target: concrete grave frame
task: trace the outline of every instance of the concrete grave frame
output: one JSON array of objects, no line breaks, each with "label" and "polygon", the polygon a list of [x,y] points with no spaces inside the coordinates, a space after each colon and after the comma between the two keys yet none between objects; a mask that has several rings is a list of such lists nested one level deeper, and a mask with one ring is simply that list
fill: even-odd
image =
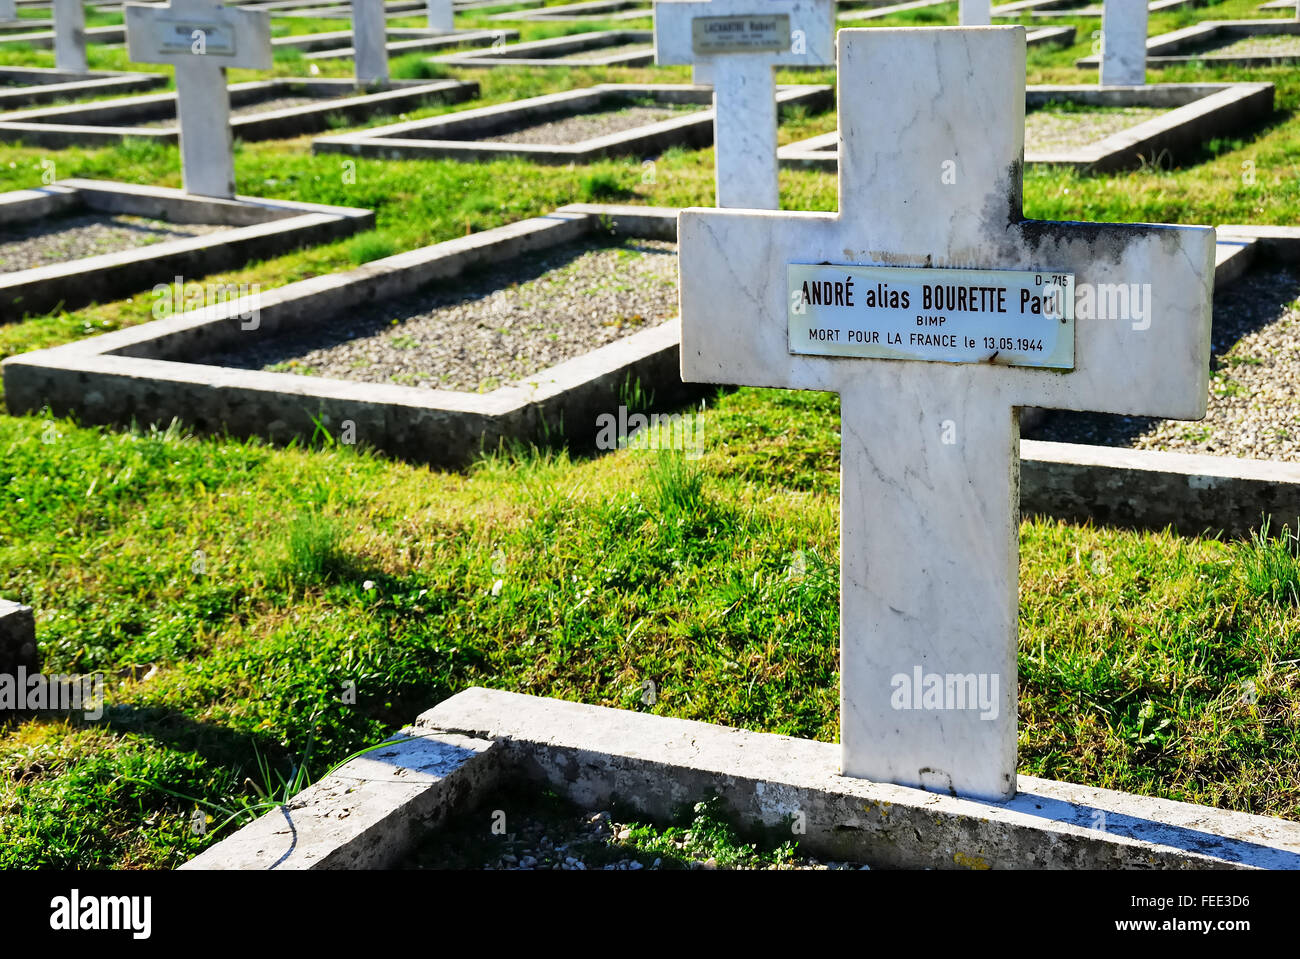
[{"label": "concrete grave frame", "polygon": [[643,713],[472,687],[441,702],[379,748],[349,762],[293,798],[183,865],[181,869],[377,869],[400,865],[420,841],[457,813],[470,811],[502,788],[523,783],[550,789],[586,810],[621,804],[654,821],[667,822],[685,805],[715,794],[748,832],[783,827],[797,810],[807,830],[799,838],[800,851],[827,860],[865,861],[874,868],[995,869],[1300,869],[1300,823],[1109,790],[1021,776],[1017,794],[1003,802],[978,801],[841,776],[838,745]]},{"label": "concrete grave frame", "polygon": [[[500,29],[482,30],[460,30],[450,33],[419,28],[390,28],[386,30],[387,42],[385,46],[390,55],[462,47],[486,47],[501,39],[518,38],[518,32]],[[294,35],[272,38],[272,50],[289,49],[302,50],[304,60],[351,59],[354,55],[352,30],[341,30],[319,33]]]},{"label": "concrete grave frame", "polygon": [[135,72],[105,71],[70,72],[52,68],[0,66],[0,80],[21,81],[27,85],[10,88],[0,86],[0,111],[65,99],[145,91],[165,85],[168,78],[163,74]]},{"label": "concrete grave frame", "polygon": [[[359,123],[381,114],[395,114],[435,102],[458,103],[478,96],[478,83],[453,80],[392,81],[375,93],[358,93],[353,79],[299,78],[280,78],[229,84],[231,108],[290,95],[320,96],[319,102],[232,118],[232,135],[247,142],[290,137],[327,130],[332,116]],[[171,143],[179,140],[179,127],[176,120],[161,128],[131,125],[176,115],[177,93],[171,92],[0,114],[0,141],[52,147],[115,144],[129,137]]]},{"label": "concrete grave frame", "polygon": [[519,0],[515,2],[511,0],[457,0],[454,5],[455,12],[468,11],[480,11],[497,9],[509,6],[528,7],[540,7],[544,5],[544,0]]},{"label": "concrete grave frame", "polygon": [[[29,32],[4,34],[0,36],[0,50],[6,45],[22,43],[37,49],[52,49],[54,45],[55,33],[52,29]],[[113,25],[85,28],[85,44],[94,43],[109,46],[122,45],[125,41],[125,25]]]},{"label": "concrete grave frame", "polygon": [[53,20],[47,19],[24,18],[12,20],[0,20],[0,35],[18,32],[47,30],[53,28]]},{"label": "concrete grave frame", "polygon": [[240,265],[257,258],[278,255],[296,247],[334,240],[374,226],[374,213],[368,210],[308,203],[241,197],[230,200],[187,194],[180,190],[94,180],[66,179],[46,187],[0,194],[0,224],[29,224],[44,217],[90,211],[148,217],[178,223],[225,223],[227,230],[3,274],[0,278],[0,321],[11,322],[26,314],[39,314],[59,306],[72,309],[141,290],[179,274],[191,279]]},{"label": "concrete grave frame", "polygon": [[491,15],[487,19],[491,21],[548,22],[616,21],[642,19],[652,19],[653,7],[644,0],[581,0],[577,2],[542,7],[532,10],[513,11]]},{"label": "concrete grave frame", "polygon": [[[603,84],[470,110],[422,120],[410,121],[344,134],[321,137],[313,141],[313,153],[340,153],[383,158],[453,158],[461,160],[487,160],[505,157],[520,157],[543,163],[558,164],[587,161],[606,156],[657,154],[673,146],[707,147],[713,140],[712,87],[699,85],[636,84]],[[571,144],[503,143],[476,139],[525,123],[543,121],[638,97],[652,98],[663,103],[700,104],[700,111]],[[777,87],[778,106],[806,105],[811,110],[827,109],[833,101],[832,87],[825,85],[794,85]]]},{"label": "concrete grave frame", "polygon": [[[195,360],[237,342],[248,304],[239,299],[219,307],[182,314],[6,361],[3,370],[9,412],[49,409],[55,415],[76,414],[84,423],[168,423],[175,417],[201,431],[227,430],[234,435],[266,436],[278,443],[314,435],[317,420],[332,426],[352,419],[359,439],[388,454],[441,465],[461,465],[482,446],[494,447],[501,438],[538,438],[558,424],[595,423],[596,415],[618,405],[619,390],[633,376],[664,401],[692,394],[678,376],[678,329],[675,320],[646,329],[486,394],[356,382],[200,365]],[[269,334],[319,322],[332,312],[412,292],[436,281],[451,281],[467,269],[599,235],[674,240],[677,210],[581,204],[560,208],[553,213],[375,261],[348,272],[325,275],[260,293],[258,300],[260,330]]]},{"label": "concrete grave frame", "polygon": [[[1186,53],[1189,49],[1216,41],[1227,43],[1244,37],[1264,35],[1300,35],[1300,20],[1285,18],[1264,18],[1249,20],[1227,21],[1205,21],[1189,27],[1148,38],[1146,66],[1150,69],[1203,63],[1207,67],[1231,66],[1244,68],[1278,66],[1300,63],[1300,52],[1293,54],[1220,55],[1210,51],[1203,53]],[[1098,68],[1101,59],[1095,55],[1076,60],[1076,68]]]},{"label": "concrete grave frame", "polygon": [[[454,67],[555,66],[615,66],[638,67],[653,63],[653,33],[649,30],[611,30],[590,32],[535,41],[506,44],[487,51],[472,51],[433,57],[432,62]],[[646,50],[580,58],[575,55],[603,48],[635,43],[646,43]]]},{"label": "concrete grave frame", "polygon": [[856,22],[883,18],[894,14],[944,4],[952,0],[905,0],[905,2],[890,3],[883,5],[870,5],[867,9],[844,12],[837,12],[837,22]]},{"label": "concrete grave frame", "polygon": [[[1169,107],[1169,112],[1070,151],[1025,151],[1024,163],[1075,167],[1082,172],[1110,172],[1141,167],[1142,161],[1166,153],[1176,156],[1218,136],[1239,132],[1267,119],[1273,113],[1274,87],[1269,83],[1205,84],[1198,83],[1107,87],[1095,85],[1059,86],[1030,86],[1025,89],[1027,109],[1061,99],[1098,107],[1144,106]],[[783,146],[777,153],[782,165],[833,171],[838,169],[838,131],[833,131]]]},{"label": "concrete grave frame", "polygon": [[[952,0],[908,0],[908,2],[879,5],[871,4],[868,9],[843,11],[837,12],[837,22],[854,23],[884,18],[892,15],[942,4]],[[1077,29],[1073,26],[1037,28],[1027,31],[1026,42],[1027,46],[1050,45],[1072,45],[1075,39]],[[996,6],[993,10],[993,16],[999,16]]]},{"label": "concrete grave frame", "polygon": [[[992,8],[992,15],[994,19],[1017,18],[1026,15],[1036,18],[1074,17],[1079,18],[1100,18],[1102,14],[1101,0],[1080,8],[1070,9],[1068,5],[1076,0],[1017,0],[1017,2],[997,5]],[[1147,4],[1149,13],[1159,13],[1182,7],[1198,7],[1218,2],[1220,0],[1152,0]]]}]

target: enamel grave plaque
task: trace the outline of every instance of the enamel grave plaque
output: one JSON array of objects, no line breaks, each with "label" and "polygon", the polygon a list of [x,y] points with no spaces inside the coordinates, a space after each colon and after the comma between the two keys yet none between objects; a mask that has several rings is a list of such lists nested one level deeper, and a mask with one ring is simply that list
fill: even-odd
[{"label": "enamel grave plaque", "polygon": [[801,354],[963,363],[987,363],[1068,370],[1074,368],[1074,277],[1071,273],[788,264],[788,329],[790,353]]},{"label": "enamel grave plaque", "polygon": [[790,18],[788,14],[695,17],[691,22],[693,54],[709,55],[766,51],[785,51],[792,45]]},{"label": "enamel grave plaque", "polygon": [[196,53],[196,44],[202,43],[202,51],[207,54],[222,56],[234,56],[236,52],[233,33],[228,25],[189,19],[181,20],[159,18],[156,22],[158,41],[158,52],[163,55]]}]

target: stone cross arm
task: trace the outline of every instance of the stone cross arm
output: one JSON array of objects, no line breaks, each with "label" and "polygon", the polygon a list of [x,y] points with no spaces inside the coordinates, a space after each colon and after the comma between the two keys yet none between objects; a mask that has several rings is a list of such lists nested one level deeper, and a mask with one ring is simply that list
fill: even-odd
[{"label": "stone cross arm", "polygon": [[[716,56],[743,57],[759,54],[768,66],[825,65],[834,63],[834,0],[658,0],[654,7],[654,31],[657,63],[664,65],[692,64],[715,55],[709,51],[712,46],[718,49]],[[754,37],[757,31],[738,31],[736,21],[749,18],[757,22],[785,17],[790,35],[780,32],[781,44],[755,48],[753,54],[726,49],[741,35]],[[715,18],[729,18],[730,23],[706,23]],[[769,21],[764,27],[780,25]]]},{"label": "stone cross arm", "polygon": [[1188,419],[1204,417],[1207,399],[1210,326],[1202,278],[1213,275],[1214,235],[1213,229],[1053,222],[1005,219],[989,236],[987,257],[938,255],[949,251],[877,245],[841,215],[692,209],[679,214],[679,256],[693,268],[681,271],[680,314],[701,317],[701,322],[683,326],[681,356],[683,381],[837,391],[886,378],[924,379],[945,363],[899,361],[865,362],[846,357],[793,354],[789,351],[788,322],[791,300],[786,268],[790,263],[983,268],[1074,273],[1075,280],[1075,367],[1069,371],[1003,366],[995,362],[961,366],[968,377],[997,384],[1007,404]]},{"label": "stone cross arm", "polygon": [[270,15],[267,11],[223,6],[214,0],[175,0],[168,5],[127,3],[124,8],[129,60],[134,62],[182,65],[196,62],[200,57],[219,66],[264,70],[272,67],[272,51],[270,37]]}]

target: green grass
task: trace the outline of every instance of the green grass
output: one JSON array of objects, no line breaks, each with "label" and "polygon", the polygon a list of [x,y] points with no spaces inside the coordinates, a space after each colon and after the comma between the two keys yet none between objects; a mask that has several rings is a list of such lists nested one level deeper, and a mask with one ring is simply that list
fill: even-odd
[{"label": "green grass", "polygon": [[[587,459],[556,446],[485,451],[468,471],[446,472],[387,460],[336,440],[338,424],[323,423],[313,442],[289,447],[167,430],[105,430],[41,416],[0,416],[0,595],[34,604],[47,670],[106,673],[111,705],[99,724],[33,719],[0,729],[0,866],[174,866],[221,836],[222,811],[250,807],[291,785],[344,759],[460,689],[482,685],[826,740],[837,737],[839,406],[835,396],[740,389],[706,405],[701,458],[627,450]],[[1021,529],[1020,771],[1031,774],[1293,818],[1300,816],[1300,606],[1293,534],[1236,542],[1027,519]],[[240,193],[374,208],[374,231],[210,277],[269,288],[533,216],[573,201],[602,199],[666,206],[713,203],[712,150],[668,150],[647,174],[638,157],[574,167],[375,160],[309,155],[310,138],[240,145],[235,164]],[[1265,78],[1277,84],[1279,114],[1265,127],[1214,143],[1183,166],[1095,177],[1036,167],[1025,175],[1025,207],[1030,216],[1121,221],[1295,223],[1300,216],[1300,73],[1175,70],[1158,79]],[[51,157],[59,174],[180,186],[176,148],[138,142],[102,149],[0,146],[0,189],[35,187]],[[148,290],[129,298],[0,325],[0,356],[48,346],[153,319]],[[482,83],[482,100],[409,112],[410,119],[610,80],[687,81],[689,70],[447,71]],[[1078,45],[1030,54],[1030,82],[1095,82],[1071,65],[1091,44],[1083,19]],[[818,172],[782,171],[786,209],[834,210],[835,178]],[[1152,16],[1153,32],[1200,19],[1253,15],[1253,2],[1229,0],[1199,10]],[[783,139],[834,117],[787,113]],[[122,69],[125,53],[93,45],[92,66]],[[50,65],[50,52],[4,50],[0,61]],[[627,383],[627,406],[650,409],[654,399]],[[321,62],[322,76],[347,76],[347,62]],[[404,75],[423,75],[417,59],[401,59]],[[555,34],[525,25],[525,40]],[[338,29],[328,20],[291,29]]]}]

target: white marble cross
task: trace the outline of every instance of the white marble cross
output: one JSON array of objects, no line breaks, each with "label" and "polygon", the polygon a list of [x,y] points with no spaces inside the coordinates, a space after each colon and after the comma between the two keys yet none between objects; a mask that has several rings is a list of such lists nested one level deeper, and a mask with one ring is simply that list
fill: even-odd
[{"label": "white marble cross", "polygon": [[778,209],[777,114],[774,66],[826,66],[834,63],[834,0],[661,0],[654,5],[655,60],[659,65],[696,64],[696,81],[714,85],[714,135],[717,206],[752,209]]},{"label": "white marble cross", "polygon": [[1027,406],[1197,419],[1206,411],[1215,236],[1213,228],[1024,220],[1021,201],[1026,59],[1023,26],[973,28],[845,29],[838,33],[839,213],[685,210],[679,219],[682,380],[838,392],[841,399],[841,733],[843,774],[980,798],[1005,799],[1016,791],[1019,408]]},{"label": "white marble cross", "polygon": [[453,0],[426,0],[427,25],[428,29],[449,32],[454,31],[454,15]]},{"label": "white marble cross", "polygon": [[1146,50],[1148,27],[1148,0],[1105,0],[1103,12],[1100,82],[1103,86],[1118,85],[1141,85],[1145,84]]},{"label": "white marble cross", "polygon": [[175,66],[184,189],[189,193],[226,198],[234,196],[233,147],[225,68],[269,69],[273,63],[268,12],[222,6],[218,0],[175,0],[167,5],[127,3],[124,7],[129,59],[134,62],[167,63]]},{"label": "white marble cross", "polygon": [[959,23],[963,26],[982,26],[991,24],[991,0],[960,0],[959,7]]},{"label": "white marble cross", "polygon": [[384,0],[352,0],[351,15],[353,30],[354,64],[355,78],[358,85],[386,84],[388,80],[387,27]]},{"label": "white marble cross", "polygon": [[53,30],[54,34],[53,46],[56,69],[72,72],[86,72],[88,68],[85,29],[85,14],[82,0],[52,0]]}]

